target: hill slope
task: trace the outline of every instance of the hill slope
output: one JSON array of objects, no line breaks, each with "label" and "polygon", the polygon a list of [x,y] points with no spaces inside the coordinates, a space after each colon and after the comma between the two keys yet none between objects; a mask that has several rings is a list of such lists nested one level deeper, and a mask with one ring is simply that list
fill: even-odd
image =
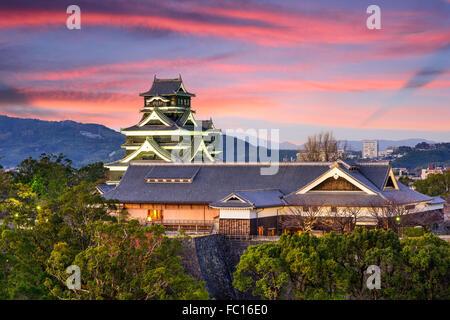
[{"label": "hill slope", "polygon": [[391,164],[394,167],[402,168],[403,167],[409,170],[425,168],[431,163],[433,163],[437,166],[450,166],[450,149],[442,148],[438,150],[412,150],[402,157],[394,160]]},{"label": "hill slope", "polygon": [[74,165],[78,167],[97,161],[102,161],[107,162],[116,160],[123,156],[124,153],[119,146],[125,142],[125,137],[120,133],[99,124],[84,124],[71,121],[46,121],[34,119],[26,119],[9,117],[0,115],[0,158],[0,164],[6,168],[13,167],[29,156],[38,157],[42,153],[62,153],[72,160]]}]

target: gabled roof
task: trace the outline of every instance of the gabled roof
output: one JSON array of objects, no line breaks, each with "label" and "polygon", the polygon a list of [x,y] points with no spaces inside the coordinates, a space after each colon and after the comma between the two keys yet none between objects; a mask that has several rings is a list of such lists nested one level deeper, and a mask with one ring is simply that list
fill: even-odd
[{"label": "gabled roof", "polygon": [[161,124],[170,127],[175,125],[174,121],[168,117],[162,112],[157,108],[154,108],[152,112],[147,115],[138,125],[140,127],[146,125],[149,121],[154,120],[159,120]]},{"label": "gabled roof", "polygon": [[379,190],[380,188],[377,186],[370,180],[357,169],[355,170],[350,170],[348,169],[344,166],[340,166],[341,171],[342,170],[353,178],[355,179],[370,189],[375,191],[375,192]]},{"label": "gabled roof", "polygon": [[422,194],[413,190],[398,181],[399,190],[385,190],[381,192],[387,199],[394,202],[398,204],[408,204],[433,201],[432,197]]},{"label": "gabled roof", "polygon": [[152,86],[149,91],[140,94],[140,96],[158,96],[177,95],[181,95],[194,97],[196,94],[189,93],[184,87],[183,82],[180,75],[178,78],[170,79],[159,79],[155,77]]},{"label": "gabled roof", "polygon": [[[210,204],[211,207],[244,208],[246,207],[251,208],[258,208],[277,207],[285,205],[281,198],[283,194],[280,190],[276,189],[267,189],[265,190],[247,190],[235,191],[220,201]],[[242,200],[240,201],[230,201],[228,200],[234,196]]]},{"label": "gabled roof", "polygon": [[343,178],[356,187],[361,191],[364,191],[369,194],[375,195],[380,191],[369,179],[357,171],[357,167],[348,165],[342,161],[336,161],[331,165],[330,165],[328,170],[320,176],[315,179],[311,180],[307,185],[301,188],[294,193],[299,194],[303,194],[311,191],[317,186],[326,180],[332,177],[336,179],[340,177]]},{"label": "gabled roof", "polygon": [[182,117],[178,120],[178,124],[181,126],[184,126],[188,120],[190,120],[194,126],[198,126],[198,125],[193,116],[193,114],[192,110],[188,109],[183,113]]},{"label": "gabled roof", "polygon": [[145,141],[142,143],[140,147],[133,152],[124,157],[123,159],[119,160],[122,163],[127,163],[129,162],[136,157],[141,153],[148,152],[153,152],[159,156],[161,158],[166,161],[172,161],[177,160],[176,155],[164,149],[151,137],[146,137]]},{"label": "gabled roof", "polygon": [[443,199],[439,196],[434,196],[436,197],[432,197],[432,201],[427,204],[431,205],[443,204],[447,203],[447,201]]},{"label": "gabled roof", "polygon": [[370,162],[366,163],[362,162],[363,163],[358,163],[358,171],[374,184],[377,188],[381,190],[384,186],[390,169],[388,162],[382,162],[378,163],[374,162]]},{"label": "gabled roof", "polygon": [[116,186],[117,185],[100,184],[96,187],[97,189],[100,194],[103,194],[114,189]]}]

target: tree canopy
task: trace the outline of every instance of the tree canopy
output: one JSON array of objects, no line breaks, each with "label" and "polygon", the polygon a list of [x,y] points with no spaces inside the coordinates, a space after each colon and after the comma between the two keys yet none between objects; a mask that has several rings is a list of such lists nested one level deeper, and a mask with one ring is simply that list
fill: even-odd
[{"label": "tree canopy", "polygon": [[[283,234],[278,242],[249,247],[243,254],[234,274],[234,286],[241,291],[249,291],[254,295],[267,299],[450,299],[450,244],[436,236],[430,234],[400,241],[397,234],[389,230],[369,230],[357,228],[351,233],[340,234],[328,233],[321,237],[315,237],[307,232],[291,235]],[[381,289],[369,289],[366,284],[368,277],[367,271],[370,265],[378,266],[381,271]]]},{"label": "tree canopy", "polygon": [[414,182],[413,185],[418,192],[432,196],[441,196],[445,197],[450,195],[450,170],[446,170],[443,174],[439,173],[431,174],[430,173],[426,179]]},{"label": "tree canopy", "polygon": [[[208,299],[209,295],[203,283],[185,274],[180,259],[181,249],[180,240],[166,237],[162,226],[142,227],[134,220],[125,219],[122,214],[110,215],[118,210],[114,202],[103,199],[95,190],[96,182],[104,178],[105,172],[101,164],[93,164],[77,170],[71,167],[71,163],[64,156],[42,155],[39,160],[29,158],[22,162],[17,172],[0,172],[0,218],[3,222],[0,226],[0,299]],[[65,270],[72,265],[77,265],[81,271],[81,289],[70,290],[65,283],[69,275]]]}]

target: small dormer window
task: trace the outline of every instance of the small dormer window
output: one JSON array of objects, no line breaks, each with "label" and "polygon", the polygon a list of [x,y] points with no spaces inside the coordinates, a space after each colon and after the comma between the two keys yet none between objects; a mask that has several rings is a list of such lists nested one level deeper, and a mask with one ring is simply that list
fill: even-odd
[{"label": "small dormer window", "polygon": [[172,179],[154,178],[148,178],[147,181],[147,183],[191,183],[192,181],[192,179],[184,178],[186,179]]},{"label": "small dormer window", "polygon": [[393,181],[391,177],[392,176],[389,176],[386,182],[385,188],[395,188],[394,182]]}]

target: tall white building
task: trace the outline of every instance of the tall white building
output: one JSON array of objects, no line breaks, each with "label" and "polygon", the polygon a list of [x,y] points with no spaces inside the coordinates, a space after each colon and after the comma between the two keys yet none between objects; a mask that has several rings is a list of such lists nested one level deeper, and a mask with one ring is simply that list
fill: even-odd
[{"label": "tall white building", "polygon": [[363,158],[377,158],[378,156],[378,143],[375,139],[375,141],[363,141],[363,143],[362,154]]}]

